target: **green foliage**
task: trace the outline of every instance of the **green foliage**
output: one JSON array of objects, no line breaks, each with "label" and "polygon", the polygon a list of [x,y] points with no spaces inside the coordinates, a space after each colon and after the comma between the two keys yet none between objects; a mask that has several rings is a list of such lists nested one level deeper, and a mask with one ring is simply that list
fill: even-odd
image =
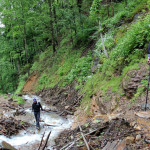
[{"label": "green foliage", "polygon": [[131,100],[131,102],[135,103],[138,98],[143,94],[145,94],[145,91],[147,87],[148,81],[146,80],[142,80],[141,83],[142,85],[138,87],[137,91],[136,92]]},{"label": "green foliage", "polygon": [[[40,71],[39,73],[43,72],[42,73],[38,81],[38,83],[36,86],[36,90],[39,90],[45,88],[52,88],[58,83],[59,86],[62,87],[70,83],[74,80],[77,80],[77,83],[76,88],[78,89],[82,87],[82,82],[84,82],[91,73],[92,57],[90,52],[87,56],[85,56],[80,58],[83,47],[81,50],[75,51],[77,50],[69,51],[67,50],[69,49],[65,49],[62,47],[59,51],[54,57],[50,59],[48,57],[46,60],[47,55],[44,56],[44,53],[41,60],[41,56],[37,61],[39,61],[34,63],[37,65],[32,65],[35,67],[35,70]],[[49,64],[54,64],[49,68],[48,66]]]},{"label": "green foliage", "polygon": [[24,125],[26,123],[21,120],[20,123],[20,125]]},{"label": "green foliage", "polygon": [[75,79],[77,79],[77,81],[81,83],[82,82],[86,80],[87,78],[87,76],[89,76],[91,72],[90,69],[91,69],[91,65],[92,59],[91,54],[90,54],[86,57],[79,58],[75,65],[73,66],[71,70],[66,77],[67,82],[70,83]]},{"label": "green foliage", "polygon": [[117,70],[121,72],[125,64],[129,63],[134,60],[136,61],[134,62],[138,62],[138,58],[139,59],[142,57],[144,57],[145,53],[143,53],[143,52],[145,45],[150,38],[149,34],[150,28],[148,27],[149,25],[150,18],[149,13],[144,19],[140,19],[139,21],[132,25],[131,26],[121,39],[118,41],[117,45],[112,51],[110,54],[110,58],[112,59],[107,60],[104,62],[102,72],[106,74],[107,72],[107,68],[109,68],[112,72],[112,73],[116,71]]},{"label": "green foliage", "polygon": [[25,79],[21,78],[18,85],[16,90],[15,93],[16,94],[17,94],[21,93],[24,86],[26,82],[25,83]]},{"label": "green foliage", "polygon": [[14,99],[12,100],[16,100],[19,105],[22,104],[26,103],[25,102],[22,97],[15,95],[14,94],[12,98]]},{"label": "green foliage", "polygon": [[7,99],[8,97],[8,95],[4,95],[4,99]]}]

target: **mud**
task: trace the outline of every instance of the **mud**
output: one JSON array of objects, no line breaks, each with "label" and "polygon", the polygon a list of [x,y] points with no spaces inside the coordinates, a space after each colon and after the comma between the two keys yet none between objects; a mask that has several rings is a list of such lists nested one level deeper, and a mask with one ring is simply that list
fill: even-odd
[{"label": "mud", "polygon": [[26,82],[26,83],[23,88],[22,91],[25,93],[33,93],[34,89],[34,87],[36,84],[38,80],[38,75],[35,73],[33,73],[28,79]]}]

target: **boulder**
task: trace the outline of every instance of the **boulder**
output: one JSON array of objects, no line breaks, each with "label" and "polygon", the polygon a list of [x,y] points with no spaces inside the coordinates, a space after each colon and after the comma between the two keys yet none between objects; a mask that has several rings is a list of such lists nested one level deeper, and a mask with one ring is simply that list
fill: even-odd
[{"label": "boulder", "polygon": [[2,147],[3,149],[14,150],[18,150],[12,146],[8,143],[4,141],[2,141]]},{"label": "boulder", "polygon": [[141,81],[145,79],[146,79],[146,75],[148,74],[146,65],[140,66],[140,69],[136,70],[132,70],[127,73],[124,77],[122,81],[122,87],[125,93],[125,94],[128,98],[132,98],[133,96],[136,92],[138,87],[141,86],[142,86],[142,85]]}]

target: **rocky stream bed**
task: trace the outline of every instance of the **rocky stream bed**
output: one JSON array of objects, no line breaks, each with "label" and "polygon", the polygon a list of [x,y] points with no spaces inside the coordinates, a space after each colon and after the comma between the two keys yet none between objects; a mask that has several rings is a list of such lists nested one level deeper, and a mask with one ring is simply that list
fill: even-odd
[{"label": "rocky stream bed", "polygon": [[[47,105],[38,97],[34,95],[25,95],[22,97],[26,100],[26,104],[22,107],[15,105],[17,106],[13,106],[11,105],[12,103],[11,102],[5,103],[7,102],[4,102],[3,107],[3,112],[1,113],[0,126],[1,129],[0,134],[1,148],[4,149],[8,149],[29,150],[35,150],[40,148],[41,149],[54,149],[53,146],[55,145],[55,141],[54,141],[57,137],[62,131],[71,127],[72,122],[73,122],[71,118],[63,118],[58,114],[61,112],[51,111],[51,109],[56,109],[51,106]],[[33,98],[35,98],[39,101],[40,101],[46,111],[45,112],[41,112],[41,118],[40,122],[41,128],[40,132],[37,131],[35,125],[35,121],[31,108]],[[50,135],[48,139],[48,137],[49,133]],[[41,138],[42,140],[42,145],[41,142]]]}]

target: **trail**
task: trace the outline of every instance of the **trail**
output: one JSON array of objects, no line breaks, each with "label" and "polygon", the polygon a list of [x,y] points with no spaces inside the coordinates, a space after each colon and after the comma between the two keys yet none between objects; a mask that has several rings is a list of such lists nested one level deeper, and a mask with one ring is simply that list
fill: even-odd
[{"label": "trail", "polygon": [[[41,129],[39,133],[37,133],[35,126],[34,126],[27,128],[27,130],[20,131],[18,135],[12,136],[9,138],[6,137],[2,135],[0,136],[0,140],[8,142],[10,144],[19,150],[22,150],[37,149],[40,143],[42,136],[44,133],[45,131],[45,136],[44,141],[45,139],[50,131],[51,131],[51,136],[50,136],[47,149],[54,149],[53,147],[55,144],[54,140],[62,131],[71,127],[73,121],[69,118],[66,119],[61,117],[57,114],[53,112],[41,112],[41,119],[40,126],[41,124]],[[42,105],[44,109],[49,109],[53,107],[48,105],[47,105],[38,97],[34,95],[24,95],[23,98],[24,99],[26,100],[25,109],[26,115],[22,115],[16,116],[13,115],[15,111],[16,110],[9,111],[4,113],[4,116],[7,117],[11,117],[11,116],[18,120],[21,120],[32,124],[35,125],[35,121],[34,116],[31,110],[31,107],[33,98],[36,98]],[[53,126],[48,126],[44,124],[49,124]]]}]

